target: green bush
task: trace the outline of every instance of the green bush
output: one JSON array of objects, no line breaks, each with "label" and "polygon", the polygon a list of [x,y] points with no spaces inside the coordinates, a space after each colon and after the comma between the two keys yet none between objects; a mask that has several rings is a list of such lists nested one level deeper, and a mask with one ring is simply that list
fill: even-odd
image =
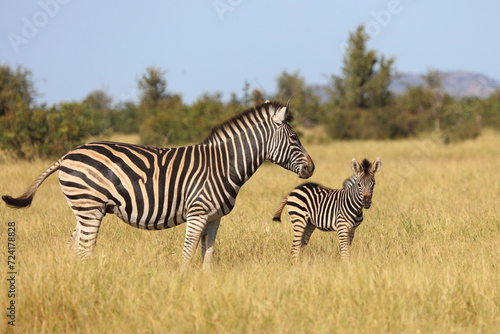
[{"label": "green bush", "polygon": [[182,144],[190,140],[188,112],[187,107],[183,105],[180,96],[173,96],[160,101],[157,106],[145,111],[143,105],[142,110],[141,121],[139,129],[140,140],[143,145],[158,146],[166,146],[169,144]]},{"label": "green bush", "polygon": [[464,101],[472,109],[477,113],[477,118],[479,126],[488,128],[492,129],[496,131],[500,131],[500,90],[496,90],[489,98],[485,99],[481,99],[477,98]]},{"label": "green bush", "polygon": [[127,102],[120,105],[115,109],[110,111],[109,113],[111,127],[114,132],[124,133],[126,134],[137,133],[139,132],[140,116],[140,112],[138,107],[134,103],[130,102]]},{"label": "green bush", "polygon": [[332,110],[329,117],[325,122],[326,129],[329,135],[333,139],[341,139],[345,140],[358,139],[389,139],[406,138],[415,135],[418,121],[417,117],[406,110],[397,108],[394,104],[383,107],[364,109],[360,108],[352,109],[348,109],[336,108]]},{"label": "green bush", "polygon": [[209,95],[205,94],[190,106],[184,105],[179,96],[170,97],[159,103],[157,107],[147,111],[141,123],[139,132],[142,144],[156,146],[183,145],[190,143],[198,143],[208,136],[212,127],[229,118],[242,110],[235,107],[234,102],[230,102],[227,106],[222,102],[220,94]]},{"label": "green bush", "polygon": [[106,122],[101,112],[93,111],[90,107],[72,102],[71,104],[61,104],[50,109],[30,109],[21,107],[13,111],[9,111],[0,118],[0,137],[2,148],[11,152],[18,157],[30,159],[36,156],[41,157],[56,157],[62,155],[72,148],[82,143],[90,137],[98,135],[104,131]]},{"label": "green bush", "polygon": [[481,129],[479,119],[479,114],[471,106],[464,103],[457,102],[446,108],[441,121],[442,133],[443,140],[445,143],[456,142],[463,140],[476,138],[480,133]]}]

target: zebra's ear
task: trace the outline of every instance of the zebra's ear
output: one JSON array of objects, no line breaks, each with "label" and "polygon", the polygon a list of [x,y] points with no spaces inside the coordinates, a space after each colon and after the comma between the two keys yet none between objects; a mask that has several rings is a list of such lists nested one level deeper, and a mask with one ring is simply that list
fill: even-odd
[{"label": "zebra's ear", "polygon": [[361,169],[360,165],[355,158],[353,158],[351,164],[351,168],[353,172],[357,174],[358,173],[359,173]]},{"label": "zebra's ear", "polygon": [[290,101],[291,100],[288,100],[287,105],[278,110],[273,117],[273,118],[276,123],[281,124],[288,120],[289,119],[290,111],[289,107]]},{"label": "zebra's ear", "polygon": [[379,171],[381,167],[381,162],[380,157],[372,164],[371,169],[372,173],[375,173]]}]

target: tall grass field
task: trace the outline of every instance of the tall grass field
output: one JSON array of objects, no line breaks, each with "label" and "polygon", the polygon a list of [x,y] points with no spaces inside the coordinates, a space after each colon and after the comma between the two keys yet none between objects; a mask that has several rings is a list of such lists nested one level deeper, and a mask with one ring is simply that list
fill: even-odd
[{"label": "tall grass field", "polygon": [[[185,224],[169,230],[155,231],[137,230],[110,214],[103,220],[94,255],[84,263],[66,252],[66,243],[77,222],[59,188],[57,173],[51,176],[38,191],[30,209],[14,210],[0,202],[0,271],[2,275],[0,286],[0,332],[13,333],[393,333],[499,333],[500,325],[500,134],[487,133],[475,140],[445,145],[430,138],[399,141],[334,142],[327,144],[304,144],[317,168],[310,180],[334,188],[341,188],[342,181],[351,175],[350,162],[352,158],[373,160],[380,156],[383,168],[377,173],[372,207],[364,213],[365,220],[357,230],[352,246],[350,263],[341,263],[336,233],[315,231],[298,264],[291,264],[292,227],[285,209],[281,224],[271,220],[280,199],[302,182],[295,174],[270,163],[265,163],[242,188],[233,211],[223,219],[216,240],[216,254],[211,272],[201,270],[200,246],[187,272],[180,271]],[[0,194],[20,195],[53,161],[13,161],[4,156],[0,163]],[[15,222],[15,298],[9,297],[8,232],[8,222]],[[15,300],[15,326],[8,325],[8,307]]]}]

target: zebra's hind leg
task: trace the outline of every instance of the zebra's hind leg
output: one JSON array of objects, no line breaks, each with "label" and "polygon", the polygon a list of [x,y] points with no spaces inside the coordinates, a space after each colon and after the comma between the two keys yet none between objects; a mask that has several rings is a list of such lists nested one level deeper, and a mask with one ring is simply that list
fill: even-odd
[{"label": "zebra's hind leg", "polygon": [[208,271],[211,267],[211,262],[213,257],[214,251],[214,245],[216,236],[220,223],[220,218],[215,221],[209,222],[206,227],[201,237],[202,247],[201,251],[202,253],[203,269]]},{"label": "zebra's hind leg", "polygon": [[74,214],[77,216],[77,224],[68,241],[68,250],[83,258],[89,257],[92,253],[97,240],[100,225],[104,215],[99,209],[94,209]]},{"label": "zebra's hind leg", "polygon": [[294,234],[291,252],[292,261],[296,262],[299,259],[301,250],[304,241],[307,236],[306,232],[307,224],[304,217],[291,213],[290,216],[293,227]]},{"label": "zebra's hind leg", "polygon": [[308,243],[312,234],[316,228],[312,223],[308,222],[304,233],[301,248],[305,247]]}]

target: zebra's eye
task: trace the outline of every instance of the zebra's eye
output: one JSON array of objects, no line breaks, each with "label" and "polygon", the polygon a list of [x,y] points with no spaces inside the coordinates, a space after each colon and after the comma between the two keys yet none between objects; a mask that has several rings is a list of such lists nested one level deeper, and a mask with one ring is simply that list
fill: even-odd
[{"label": "zebra's eye", "polygon": [[291,136],[290,134],[290,139],[295,141],[295,140],[299,139],[298,138],[296,134],[292,134]]}]

